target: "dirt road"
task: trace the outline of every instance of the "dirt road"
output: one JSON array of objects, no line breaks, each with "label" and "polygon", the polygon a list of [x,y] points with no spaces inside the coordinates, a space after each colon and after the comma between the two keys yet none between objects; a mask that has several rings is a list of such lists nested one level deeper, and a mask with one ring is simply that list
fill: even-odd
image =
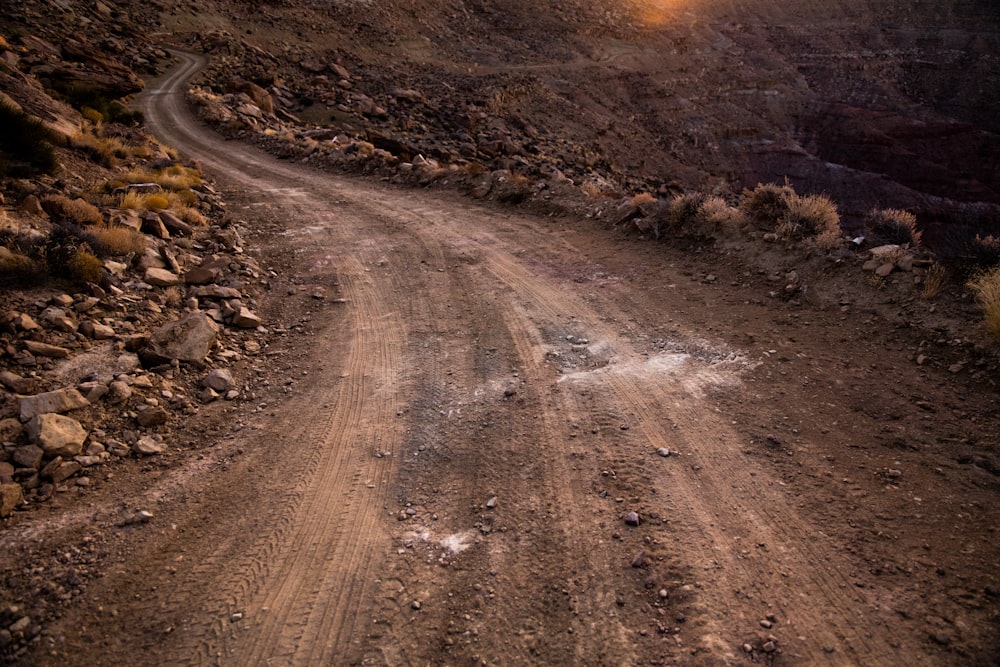
[{"label": "dirt road", "polygon": [[441,194],[342,178],[272,158],[199,127],[183,105],[183,88],[201,61],[186,55],[183,66],[144,98],[148,122],[163,140],[199,161],[237,203],[233,211],[256,230],[251,241],[275,272],[264,313],[284,334],[268,350],[266,370],[245,369],[258,401],[218,416],[219,434],[188,465],[159,477],[144,494],[157,500],[156,518],[65,614],[52,641],[31,657],[40,664],[407,665],[859,664],[892,665],[987,664],[996,657],[997,477],[960,457],[996,446],[993,397],[909,360],[911,340],[874,318],[840,308],[803,310],[766,298],[766,280],[728,260],[621,239],[590,221],[535,218]]}]

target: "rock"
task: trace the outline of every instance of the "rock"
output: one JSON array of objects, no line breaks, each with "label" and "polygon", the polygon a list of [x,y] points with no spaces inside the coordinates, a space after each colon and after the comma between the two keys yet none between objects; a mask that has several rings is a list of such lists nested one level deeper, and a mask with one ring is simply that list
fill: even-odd
[{"label": "rock", "polygon": [[36,470],[40,468],[44,452],[41,448],[33,444],[29,444],[15,449],[13,453],[12,459],[19,467],[35,469]]},{"label": "rock", "polygon": [[9,461],[0,461],[0,483],[10,483],[13,481],[14,467]]},{"label": "rock", "polygon": [[169,287],[180,284],[181,281],[178,275],[166,269],[151,267],[146,269],[144,276],[144,281],[152,285],[160,287]]},{"label": "rock", "polygon": [[149,427],[163,425],[169,420],[169,414],[163,407],[156,407],[154,408],[148,408],[139,412],[136,418],[137,423],[143,427]]},{"label": "rock", "polygon": [[198,397],[201,402],[205,403],[209,403],[219,398],[220,394],[214,390],[210,387],[205,387],[199,392]]},{"label": "rock", "polygon": [[8,418],[0,420],[0,443],[15,443],[19,441],[24,431],[24,427],[18,419],[14,418]]},{"label": "rock", "polygon": [[9,516],[23,501],[23,491],[21,485],[14,483],[4,483],[0,485],[0,517]]},{"label": "rock", "polygon": [[486,508],[491,509],[495,508],[499,499],[495,496],[494,496],[487,500],[486,504]]},{"label": "rock", "polygon": [[70,350],[66,348],[38,341],[26,340],[24,343],[26,349],[35,356],[40,356],[50,358],[65,358],[69,356]]},{"label": "rock", "polygon": [[225,392],[231,389],[235,386],[235,382],[231,372],[227,369],[214,369],[202,380],[202,385],[218,392]]},{"label": "rock", "polygon": [[108,340],[115,337],[115,330],[110,326],[90,320],[81,323],[79,329],[82,334],[95,340]]},{"label": "rock", "polygon": [[197,288],[192,291],[192,295],[200,299],[237,299],[242,296],[240,291],[234,288],[215,285],[207,285]]},{"label": "rock", "polygon": [[907,254],[902,257],[896,262],[897,267],[902,271],[907,272],[912,272],[914,265],[914,259],[913,255]]},{"label": "rock", "polygon": [[154,331],[149,342],[140,352],[140,358],[154,365],[166,363],[174,359],[184,362],[203,363],[218,335],[219,327],[204,312],[196,311],[185,315],[179,319],[169,323]]},{"label": "rock", "polygon": [[142,217],[141,226],[141,231],[158,238],[166,240],[170,238],[170,233],[156,212],[148,212]]},{"label": "rock", "polygon": [[20,210],[36,216],[46,218],[48,217],[43,208],[39,199],[36,195],[28,194],[21,202],[19,206]]},{"label": "rock", "polygon": [[65,388],[42,393],[32,396],[20,397],[19,402],[20,420],[27,421],[38,415],[49,413],[64,413],[87,406],[89,402],[74,388]]},{"label": "rock", "polygon": [[640,549],[633,558],[631,562],[631,567],[636,568],[640,568],[645,566],[646,562],[646,553],[644,549]]},{"label": "rock", "polygon": [[875,275],[882,277],[886,277],[892,273],[895,269],[895,262],[888,262],[878,266],[875,270]]},{"label": "rock", "polygon": [[173,235],[192,236],[194,229],[188,224],[169,211],[160,211],[158,214],[161,222],[168,231]]},{"label": "rock", "polygon": [[61,415],[53,413],[46,413],[34,417],[28,422],[27,429],[29,437],[33,443],[41,447],[46,456],[59,456],[72,457],[81,453],[83,444],[87,436],[87,432],[77,420]]},{"label": "rock", "polygon": [[221,270],[217,268],[196,267],[186,272],[183,277],[185,283],[191,285],[207,285],[215,282],[221,275]]},{"label": "rock", "polygon": [[662,447],[657,449],[657,454],[662,457],[669,457],[673,452],[668,448]]},{"label": "rock", "polygon": [[624,517],[624,521],[627,525],[634,526],[638,526],[640,523],[640,518],[638,514],[633,511],[629,511]]},{"label": "rock", "polygon": [[164,451],[163,445],[151,437],[143,437],[138,439],[132,447],[132,451],[141,456],[148,456],[158,454]]},{"label": "rock", "polygon": [[250,329],[255,328],[261,325],[261,321],[259,317],[247,308],[245,307],[240,307],[239,311],[234,316],[232,322],[236,327]]},{"label": "rock", "polygon": [[0,384],[10,391],[20,394],[28,394],[33,392],[37,383],[33,378],[24,378],[14,373],[5,370],[0,372]]},{"label": "rock", "polygon": [[28,314],[15,312],[10,315],[9,321],[16,331],[27,331],[40,330],[41,326],[32,318]]},{"label": "rock", "polygon": [[117,405],[126,402],[132,395],[132,389],[126,382],[119,380],[115,380],[108,384],[108,392],[105,399],[112,405]]},{"label": "rock", "polygon": [[75,475],[82,470],[82,466],[77,461],[63,461],[57,465],[54,469],[50,471],[48,476],[53,484],[58,484],[66,480]]}]

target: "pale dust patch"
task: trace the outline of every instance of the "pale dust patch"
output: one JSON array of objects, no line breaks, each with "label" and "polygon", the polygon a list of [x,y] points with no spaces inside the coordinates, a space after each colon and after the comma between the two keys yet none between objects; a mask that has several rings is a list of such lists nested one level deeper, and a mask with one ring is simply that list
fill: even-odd
[{"label": "pale dust patch", "polygon": [[404,541],[412,542],[417,541],[425,543],[437,543],[452,555],[456,555],[466,550],[475,543],[477,532],[473,530],[468,530],[450,534],[438,540],[430,531],[424,529],[414,531],[410,531],[404,537]]},{"label": "pale dust patch", "polygon": [[557,381],[582,383],[601,382],[609,375],[627,376],[645,382],[670,382],[683,388],[688,394],[699,397],[709,388],[738,385],[737,372],[747,366],[738,358],[707,364],[685,353],[664,353],[648,358],[633,358],[626,360],[611,359],[608,364],[596,369],[565,374]]}]

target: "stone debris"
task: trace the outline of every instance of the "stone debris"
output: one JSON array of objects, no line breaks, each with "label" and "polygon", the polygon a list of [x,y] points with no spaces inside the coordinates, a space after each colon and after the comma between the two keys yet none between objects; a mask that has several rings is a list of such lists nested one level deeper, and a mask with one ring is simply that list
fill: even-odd
[{"label": "stone debris", "polygon": [[80,454],[88,433],[76,419],[53,413],[46,413],[32,418],[27,425],[27,433],[32,442],[41,448],[45,456],[54,457],[60,456],[71,457]]}]

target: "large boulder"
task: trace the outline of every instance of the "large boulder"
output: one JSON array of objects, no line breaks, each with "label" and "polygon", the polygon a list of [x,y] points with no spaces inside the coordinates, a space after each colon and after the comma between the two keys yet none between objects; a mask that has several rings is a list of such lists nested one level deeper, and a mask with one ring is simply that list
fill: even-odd
[{"label": "large boulder", "polygon": [[179,319],[168,323],[153,332],[149,342],[139,353],[140,358],[148,365],[157,365],[170,362],[174,360],[199,364],[203,363],[208,355],[218,335],[219,327],[208,315],[200,310],[187,314]]},{"label": "large boulder", "polygon": [[69,417],[52,413],[38,415],[28,422],[27,428],[30,439],[43,450],[46,457],[62,456],[68,458],[78,455],[82,452],[83,444],[87,437],[87,432],[78,421]]}]

